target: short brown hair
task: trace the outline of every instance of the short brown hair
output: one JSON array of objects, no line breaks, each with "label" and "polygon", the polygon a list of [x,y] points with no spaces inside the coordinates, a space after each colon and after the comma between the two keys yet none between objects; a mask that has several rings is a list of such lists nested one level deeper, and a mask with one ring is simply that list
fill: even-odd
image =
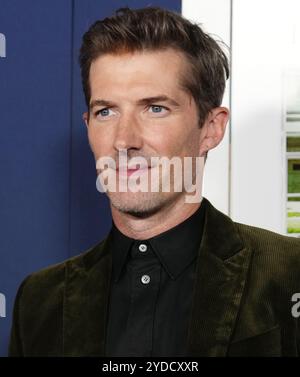
[{"label": "short brown hair", "polygon": [[127,8],[119,8],[113,17],[103,19],[95,22],[84,35],[80,52],[80,64],[83,89],[87,106],[89,107],[90,95],[89,75],[91,63],[100,56],[107,53],[118,54],[125,52],[131,52],[147,50],[151,51],[172,48],[183,53],[187,58],[190,68],[190,72],[184,76],[183,88],[187,90],[193,97],[198,107],[200,125],[202,125],[210,110],[221,105],[225,87],[226,80],[229,76],[229,69],[228,60],[224,52],[216,41],[206,33],[196,24],[190,22],[179,14],[163,9],[155,7],[149,7],[135,10]]}]

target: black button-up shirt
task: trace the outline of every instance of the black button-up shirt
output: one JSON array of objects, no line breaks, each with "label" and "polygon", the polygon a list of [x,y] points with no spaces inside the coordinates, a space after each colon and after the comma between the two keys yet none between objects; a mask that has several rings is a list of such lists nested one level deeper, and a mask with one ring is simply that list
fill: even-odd
[{"label": "black button-up shirt", "polygon": [[128,237],[121,233],[113,223],[112,228],[112,277],[106,339],[106,356],[123,356],[127,357],[142,356],[186,356],[187,348],[187,340],[195,276],[196,259],[202,236],[204,223],[205,201],[202,201],[198,210],[180,224],[158,235],[146,240],[136,240]]}]

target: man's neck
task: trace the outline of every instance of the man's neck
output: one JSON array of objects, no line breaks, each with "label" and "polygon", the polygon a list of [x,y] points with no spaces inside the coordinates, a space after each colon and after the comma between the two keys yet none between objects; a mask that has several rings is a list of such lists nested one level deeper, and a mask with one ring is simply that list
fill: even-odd
[{"label": "man's neck", "polygon": [[187,203],[180,201],[171,204],[163,208],[159,211],[145,218],[140,218],[120,211],[111,205],[112,217],[115,225],[123,234],[130,238],[142,240],[148,239],[164,232],[172,228],[181,223],[195,213],[200,206],[203,199],[201,199],[200,203]]}]

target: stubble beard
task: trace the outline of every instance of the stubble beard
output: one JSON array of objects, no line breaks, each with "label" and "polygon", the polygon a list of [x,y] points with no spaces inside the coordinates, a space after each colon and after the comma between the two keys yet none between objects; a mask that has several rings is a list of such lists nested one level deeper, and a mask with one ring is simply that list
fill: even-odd
[{"label": "stubble beard", "polygon": [[182,195],[182,192],[175,192],[171,193],[163,192],[138,192],[136,193],[128,192],[126,193],[107,193],[110,201],[111,205],[120,212],[126,214],[136,217],[141,218],[146,218],[159,212],[164,208],[168,206],[173,202],[180,196]]}]

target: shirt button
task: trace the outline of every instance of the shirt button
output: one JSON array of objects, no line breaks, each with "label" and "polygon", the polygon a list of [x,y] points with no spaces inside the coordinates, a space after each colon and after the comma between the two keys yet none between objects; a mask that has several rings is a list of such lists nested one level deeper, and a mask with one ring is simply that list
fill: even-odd
[{"label": "shirt button", "polygon": [[140,244],[139,246],[139,250],[140,252],[144,252],[147,251],[147,245],[143,244]]},{"label": "shirt button", "polygon": [[148,275],[143,275],[141,279],[141,282],[144,284],[148,284],[150,281],[150,276]]}]

